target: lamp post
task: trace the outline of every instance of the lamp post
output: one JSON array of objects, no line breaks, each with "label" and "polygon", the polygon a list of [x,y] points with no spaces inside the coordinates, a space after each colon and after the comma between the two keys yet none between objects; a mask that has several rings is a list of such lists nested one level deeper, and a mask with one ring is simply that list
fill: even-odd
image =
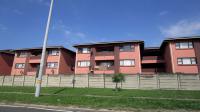
[{"label": "lamp post", "polygon": [[47,23],[46,28],[44,39],[43,45],[42,54],[41,58],[40,63],[39,73],[36,81],[36,84],[35,97],[39,97],[40,96],[40,92],[42,80],[42,76],[44,72],[45,59],[46,55],[46,49],[48,37],[48,35],[50,23],[52,12],[53,4],[54,0],[51,0],[51,2],[49,12]]}]

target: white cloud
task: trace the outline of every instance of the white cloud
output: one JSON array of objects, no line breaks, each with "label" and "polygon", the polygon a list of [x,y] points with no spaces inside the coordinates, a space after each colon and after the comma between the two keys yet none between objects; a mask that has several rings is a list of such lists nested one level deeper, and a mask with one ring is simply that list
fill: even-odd
[{"label": "white cloud", "polygon": [[165,36],[173,36],[171,37],[185,36],[200,35],[200,21],[192,21],[186,20],[182,20],[180,21],[179,21],[176,23],[167,27],[161,27],[160,29],[161,33]]},{"label": "white cloud", "polygon": [[6,31],[8,29],[5,25],[1,24],[0,25],[0,31]]},{"label": "white cloud", "polygon": [[64,30],[65,35],[70,35],[71,33],[72,32],[68,30]]},{"label": "white cloud", "polygon": [[75,35],[81,38],[85,38],[86,36],[87,35],[81,32],[76,32]]},{"label": "white cloud", "polygon": [[163,11],[158,14],[161,16],[163,16],[169,13],[168,11]]}]

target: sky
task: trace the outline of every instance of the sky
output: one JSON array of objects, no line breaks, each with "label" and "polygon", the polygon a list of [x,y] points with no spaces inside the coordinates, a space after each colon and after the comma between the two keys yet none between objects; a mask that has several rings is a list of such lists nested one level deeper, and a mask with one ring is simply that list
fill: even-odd
[{"label": "sky", "polygon": [[[73,45],[75,44],[100,42],[111,41],[140,40],[145,41],[145,47],[159,47],[164,38],[171,37],[193,36],[200,35],[200,0],[54,0],[54,4],[49,33],[48,45],[61,45],[74,51]],[[50,0],[0,0],[0,49],[9,49],[28,48],[42,46],[46,25],[50,3]]]}]

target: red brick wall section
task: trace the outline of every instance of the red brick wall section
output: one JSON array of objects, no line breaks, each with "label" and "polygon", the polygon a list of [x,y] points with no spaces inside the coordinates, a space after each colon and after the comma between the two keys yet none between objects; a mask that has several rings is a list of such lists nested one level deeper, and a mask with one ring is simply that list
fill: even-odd
[{"label": "red brick wall section", "polygon": [[119,73],[120,62],[118,61],[120,61],[119,58],[119,54],[120,50],[119,49],[119,44],[117,47],[117,44],[114,48],[114,59],[115,57],[114,61],[115,65],[113,66],[115,66],[114,71],[115,69],[115,74]]},{"label": "red brick wall section", "polygon": [[61,50],[60,62],[59,67],[59,74],[73,74],[74,72],[73,67],[74,69],[75,58],[75,54],[73,54],[67,51],[63,50]]},{"label": "red brick wall section", "polygon": [[14,55],[10,54],[2,53],[0,53],[0,75],[10,75],[11,73],[12,66],[14,58]]},{"label": "red brick wall section", "polygon": [[198,71],[199,74],[200,72],[200,41],[193,42],[194,44],[194,48],[197,61]]},{"label": "red brick wall section", "polygon": [[171,60],[172,62],[171,56],[169,44],[167,44],[164,50],[164,54],[165,66],[165,70],[167,73],[171,73],[172,71],[172,65]]}]

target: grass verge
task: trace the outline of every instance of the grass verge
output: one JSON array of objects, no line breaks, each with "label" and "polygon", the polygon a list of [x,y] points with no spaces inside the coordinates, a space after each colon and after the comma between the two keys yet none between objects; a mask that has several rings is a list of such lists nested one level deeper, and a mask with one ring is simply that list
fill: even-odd
[{"label": "grass verge", "polygon": [[[37,98],[34,97],[34,87],[0,87],[0,102],[9,103],[14,103],[40,104],[48,105],[67,106],[72,106],[96,108],[117,109],[128,110],[126,109],[131,110],[132,108],[155,109],[186,109],[199,110],[200,108],[200,91],[188,91],[166,90],[123,90],[118,92],[114,91],[111,89],[106,89],[84,88],[42,88],[42,93],[41,97]],[[146,98],[135,98],[133,97],[148,97]],[[190,100],[179,100],[181,99],[192,99]],[[21,94],[19,93],[11,93],[14,92],[22,92]],[[161,99],[163,98],[171,98],[169,99]],[[24,93],[31,93],[29,94],[22,94]],[[111,97],[104,97],[106,96],[113,96]],[[99,97],[95,97],[95,95],[97,96]],[[6,93],[3,92],[8,92]]]}]

